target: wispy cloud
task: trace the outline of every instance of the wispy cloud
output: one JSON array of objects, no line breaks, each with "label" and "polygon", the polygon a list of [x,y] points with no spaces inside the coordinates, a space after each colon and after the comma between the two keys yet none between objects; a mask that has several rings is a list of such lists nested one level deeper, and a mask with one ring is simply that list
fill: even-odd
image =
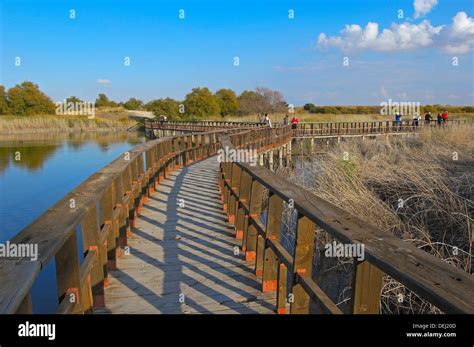
[{"label": "wispy cloud", "polygon": [[111,81],[107,79],[97,79],[97,83],[102,85],[106,86],[112,83],[111,82]]},{"label": "wispy cloud", "polygon": [[415,19],[421,17],[419,16],[424,16],[430,12],[438,3],[438,0],[414,0],[413,4],[415,12],[414,17]]}]

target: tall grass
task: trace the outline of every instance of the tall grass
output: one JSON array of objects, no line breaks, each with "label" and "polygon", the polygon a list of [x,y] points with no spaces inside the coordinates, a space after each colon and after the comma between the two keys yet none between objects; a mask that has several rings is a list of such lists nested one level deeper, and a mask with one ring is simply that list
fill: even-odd
[{"label": "tall grass", "polygon": [[[471,271],[471,238],[474,207],[473,199],[474,177],[474,126],[464,126],[449,128],[432,128],[424,130],[416,137],[405,138],[392,137],[376,140],[352,140],[333,145],[324,158],[314,157],[308,165],[305,180],[308,188],[323,199],[341,207],[385,232],[395,235],[425,251],[467,272]],[[385,276],[382,294],[382,313],[405,313],[440,312],[437,308],[422,300],[390,277]],[[351,282],[349,267],[353,266],[350,259],[324,259],[321,253],[317,251],[319,280],[333,282],[320,284],[339,302],[349,302]],[[332,240],[326,233],[318,233],[317,241],[318,249]],[[292,177],[298,183],[299,177]]]},{"label": "tall grass", "polygon": [[26,117],[0,116],[0,134],[21,133],[61,132],[63,131],[72,132],[104,131],[123,130],[135,124],[135,121],[126,117],[96,117],[93,119],[89,119],[85,116],[32,116]]}]

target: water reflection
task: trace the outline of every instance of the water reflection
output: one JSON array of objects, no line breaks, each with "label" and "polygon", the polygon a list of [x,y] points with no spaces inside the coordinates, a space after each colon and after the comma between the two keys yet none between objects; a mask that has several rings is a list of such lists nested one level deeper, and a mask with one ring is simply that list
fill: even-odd
[{"label": "water reflection", "polygon": [[[95,172],[145,139],[140,135],[123,132],[111,133],[43,134],[0,135],[0,243],[4,243],[28,225],[71,190],[82,182]],[[53,259],[42,271],[32,287],[33,309],[34,313],[53,313],[57,306],[55,267]]]},{"label": "water reflection", "polygon": [[126,143],[131,145],[135,145],[143,141],[142,137],[132,133],[119,132],[115,133],[87,133],[43,134],[13,134],[0,136],[0,176],[4,173],[9,166],[15,166],[26,169],[33,172],[42,169],[45,162],[54,155],[56,151],[64,146],[74,150],[79,150],[84,146],[91,143],[95,143],[101,152],[106,153],[110,150],[111,145],[115,143]]}]

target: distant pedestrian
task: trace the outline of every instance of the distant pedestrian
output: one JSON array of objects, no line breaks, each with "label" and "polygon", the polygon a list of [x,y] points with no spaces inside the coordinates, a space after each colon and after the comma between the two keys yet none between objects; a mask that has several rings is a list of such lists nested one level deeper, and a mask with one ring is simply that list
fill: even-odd
[{"label": "distant pedestrian", "polygon": [[283,119],[283,125],[289,125],[290,121],[289,119],[289,115],[287,113]]},{"label": "distant pedestrian", "polygon": [[432,121],[432,117],[430,112],[426,113],[424,117],[425,121],[425,125],[430,125],[431,121]]},{"label": "distant pedestrian", "polygon": [[402,116],[401,114],[397,112],[395,116],[395,122],[396,126],[400,126],[401,124],[401,120]]},{"label": "distant pedestrian", "polygon": [[159,120],[161,127],[164,123],[164,116],[162,115],[159,116]]},{"label": "distant pedestrian", "polygon": [[442,120],[442,115],[439,113],[438,112],[437,118],[437,122],[438,126],[441,126],[442,122],[443,118]]},{"label": "distant pedestrian", "polygon": [[294,115],[291,121],[292,129],[297,129],[297,126],[299,122],[299,120],[296,115]]},{"label": "distant pedestrian", "polygon": [[421,118],[418,113],[415,113],[413,117],[413,125],[414,127],[418,127],[419,126],[419,122]]},{"label": "distant pedestrian", "polygon": [[446,110],[442,113],[441,117],[442,115],[442,119],[443,125],[447,124],[448,120],[448,113]]},{"label": "distant pedestrian", "polygon": [[272,125],[269,115],[268,117],[268,113],[266,113],[263,120],[264,125],[269,126],[271,129]]}]

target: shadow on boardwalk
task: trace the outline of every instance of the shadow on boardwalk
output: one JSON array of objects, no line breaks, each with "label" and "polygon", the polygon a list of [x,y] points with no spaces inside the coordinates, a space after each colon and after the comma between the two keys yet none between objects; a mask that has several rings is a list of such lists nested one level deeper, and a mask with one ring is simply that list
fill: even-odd
[{"label": "shadow on boardwalk", "polygon": [[215,158],[209,158],[176,171],[165,181],[143,207],[141,215],[132,231],[134,235],[129,241],[131,254],[118,259],[118,270],[111,273],[110,284],[106,291],[106,308],[95,312],[100,313],[237,313],[242,314],[273,313],[275,295],[261,292],[261,283],[254,275],[251,267],[244,262],[243,255],[234,255],[234,248],[238,243],[235,239],[232,228],[226,221],[217,189],[218,164]]}]

